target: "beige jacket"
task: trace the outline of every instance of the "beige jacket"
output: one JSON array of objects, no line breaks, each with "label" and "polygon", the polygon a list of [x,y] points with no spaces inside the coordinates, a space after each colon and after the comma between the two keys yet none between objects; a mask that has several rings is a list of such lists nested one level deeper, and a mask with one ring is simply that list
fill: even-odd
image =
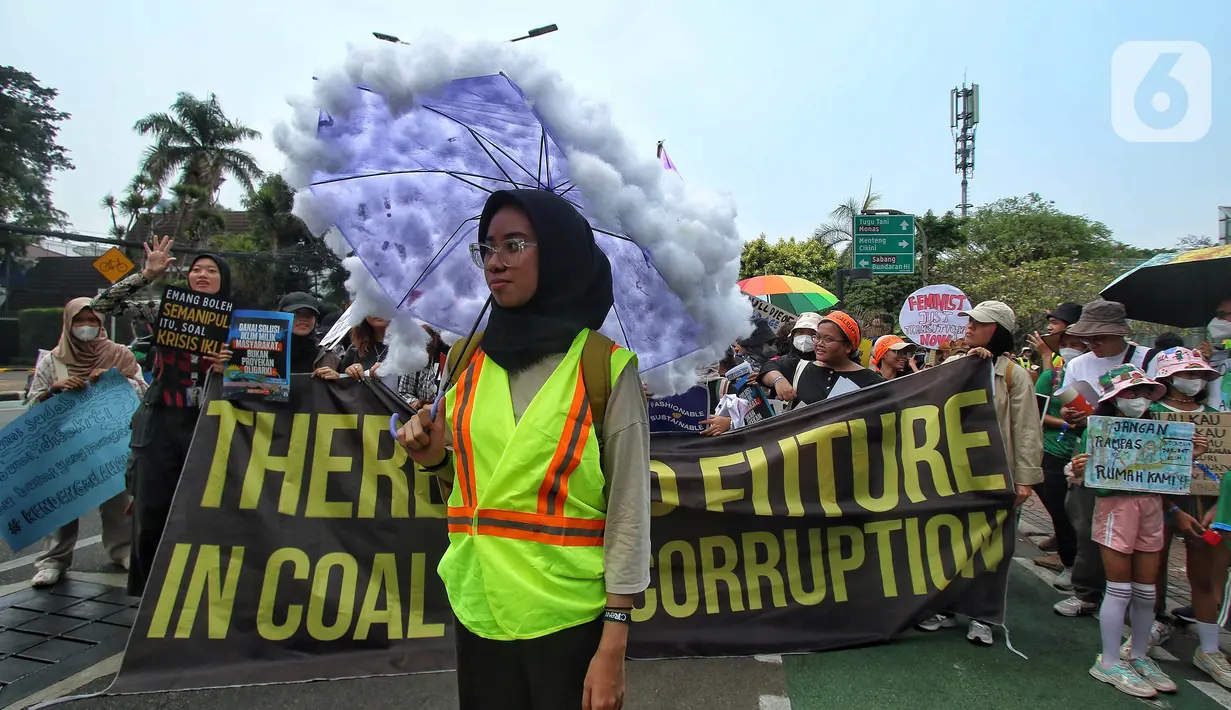
[{"label": "beige jacket", "polygon": [[[1035,399],[1034,383],[1028,371],[1015,363],[1009,358],[1001,356],[996,359],[994,381],[994,403],[1012,477],[1016,485],[1033,486],[1044,481],[1041,466],[1043,452],[1043,435],[1040,414]],[[946,362],[969,356],[963,354],[948,358]],[[1012,370],[1011,388],[1008,373]]]}]

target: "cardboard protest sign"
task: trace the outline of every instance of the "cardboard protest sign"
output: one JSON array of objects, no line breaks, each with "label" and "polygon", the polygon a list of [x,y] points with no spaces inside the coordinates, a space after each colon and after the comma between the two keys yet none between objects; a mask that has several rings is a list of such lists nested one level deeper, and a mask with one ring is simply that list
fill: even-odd
[{"label": "cardboard protest sign", "polygon": [[227,343],[233,354],[223,373],[223,399],[257,398],[275,402],[288,402],[290,386],[290,341],[294,314],[277,312],[241,310],[234,312]]},{"label": "cardboard protest sign", "polygon": [[957,314],[973,306],[968,298],[959,288],[942,284],[922,287],[906,299],[899,314],[899,324],[902,331],[910,340],[925,348],[936,349],[953,340],[963,337],[968,319]]},{"label": "cardboard protest sign", "polygon": [[649,403],[649,421],[651,433],[684,432],[700,432],[706,428],[700,423],[710,415],[709,387],[696,386],[681,394],[657,399],[651,399]]},{"label": "cardboard protest sign", "polygon": [[34,406],[0,432],[0,535],[13,551],[19,551],[124,491],[131,430],[130,420],[140,402],[131,384],[114,368],[81,391],[66,391]]},{"label": "cardboard protest sign", "polygon": [[1192,478],[1192,441],[1195,426],[1188,422],[1171,422],[1149,419],[1130,419],[1098,416],[1088,418],[1087,451],[1090,455],[1084,478],[1086,487],[1180,495],[1188,494]]},{"label": "cardboard protest sign", "polygon": [[165,289],[160,305],[155,340],[157,346],[199,355],[218,352],[227,340],[233,305],[230,301],[176,286],[169,286]]},{"label": "cardboard protest sign", "polygon": [[748,296],[758,316],[767,321],[770,328],[776,331],[783,323],[788,323],[793,324],[799,317],[779,307],[759,298]]},{"label": "cardboard protest sign", "polygon": [[1216,475],[1219,479],[1211,479],[1200,466],[1194,465],[1190,492],[1195,495],[1219,495],[1221,477],[1231,471],[1231,412],[1206,413],[1194,412],[1189,413],[1167,412],[1158,415],[1162,421],[1183,422],[1191,422],[1195,427],[1196,433],[1206,436],[1209,442],[1207,452],[1196,458],[1196,463],[1202,464]]}]

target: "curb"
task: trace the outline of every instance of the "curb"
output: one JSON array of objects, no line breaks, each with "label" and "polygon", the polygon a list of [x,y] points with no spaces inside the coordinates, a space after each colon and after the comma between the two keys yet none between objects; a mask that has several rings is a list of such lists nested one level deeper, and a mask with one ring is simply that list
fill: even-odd
[{"label": "curb", "polygon": [[0,402],[13,401],[20,401],[23,399],[24,393],[19,391],[12,391],[8,392],[0,392]]},{"label": "curb", "polygon": [[15,372],[29,372],[35,369],[32,367],[0,367],[0,373]]}]

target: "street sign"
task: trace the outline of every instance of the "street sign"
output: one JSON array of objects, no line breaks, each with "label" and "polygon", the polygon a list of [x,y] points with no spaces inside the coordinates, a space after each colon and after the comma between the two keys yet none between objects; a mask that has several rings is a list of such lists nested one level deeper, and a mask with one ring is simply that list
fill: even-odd
[{"label": "street sign", "polygon": [[92,263],[95,269],[112,283],[117,282],[135,268],[135,264],[117,247],[113,247]]},{"label": "street sign", "polygon": [[860,215],[854,216],[853,228],[855,268],[869,268],[875,274],[914,274],[915,242],[915,215]]}]

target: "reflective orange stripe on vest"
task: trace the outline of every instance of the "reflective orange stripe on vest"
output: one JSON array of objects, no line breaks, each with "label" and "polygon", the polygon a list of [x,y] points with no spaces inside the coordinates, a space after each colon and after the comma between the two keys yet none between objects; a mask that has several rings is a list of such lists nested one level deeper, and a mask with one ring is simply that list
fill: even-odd
[{"label": "reflective orange stripe on vest", "polygon": [[605,521],[491,509],[479,509],[476,516],[473,508],[448,508],[448,532],[525,540],[560,546],[603,546]]},{"label": "reflective orange stripe on vest", "polygon": [[572,402],[565,427],[539,490],[537,508],[539,515],[555,515],[558,510],[563,510],[568,493],[568,478],[580,464],[585,445],[592,427],[592,417],[582,375],[579,371]]},{"label": "reflective orange stripe on vest", "polygon": [[455,400],[453,420],[456,424],[457,434],[454,444],[457,457],[457,477],[464,506],[473,507],[476,497],[474,474],[474,462],[473,449],[470,434],[473,409],[474,393],[485,358],[483,353],[479,352],[463,376],[458,395]]}]

